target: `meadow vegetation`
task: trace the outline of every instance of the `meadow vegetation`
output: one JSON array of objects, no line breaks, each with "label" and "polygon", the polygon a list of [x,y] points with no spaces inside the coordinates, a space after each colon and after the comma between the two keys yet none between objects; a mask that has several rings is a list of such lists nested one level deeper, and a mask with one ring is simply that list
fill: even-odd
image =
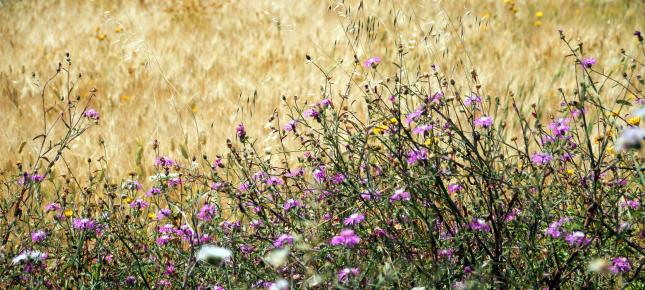
[{"label": "meadow vegetation", "polygon": [[207,2],[98,1],[0,2],[0,49],[4,62],[0,67],[2,137],[0,224],[0,284],[5,288],[174,288],[209,289],[269,288],[363,289],[500,288],[644,288],[645,222],[642,207],[644,180],[643,152],[645,105],[643,70],[642,1],[504,1],[443,1]]}]

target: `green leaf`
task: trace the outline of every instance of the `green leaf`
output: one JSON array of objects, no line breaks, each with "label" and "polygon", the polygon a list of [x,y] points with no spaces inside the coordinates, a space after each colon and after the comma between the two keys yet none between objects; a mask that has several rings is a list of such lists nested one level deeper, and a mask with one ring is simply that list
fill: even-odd
[{"label": "green leaf", "polygon": [[625,100],[617,100],[616,103],[619,104],[626,106],[631,106],[633,105],[629,102]]}]

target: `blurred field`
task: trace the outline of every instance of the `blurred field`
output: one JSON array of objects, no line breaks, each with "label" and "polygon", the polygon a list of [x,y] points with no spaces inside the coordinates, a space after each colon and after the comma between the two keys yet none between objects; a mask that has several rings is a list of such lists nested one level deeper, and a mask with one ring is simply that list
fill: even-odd
[{"label": "blurred field", "polygon": [[[250,134],[262,141],[267,119],[280,104],[281,95],[318,99],[323,76],[304,60],[307,53],[324,68],[338,65],[331,75],[339,92],[350,76],[359,84],[367,70],[351,73],[354,52],[362,60],[374,55],[384,58],[383,71],[393,71],[397,44],[402,44],[408,52],[408,67],[429,71],[431,64],[438,64],[443,71],[453,71],[458,82],[473,67],[478,70],[485,94],[505,98],[511,91],[526,104],[559,102],[555,93],[558,86],[571,85],[570,62],[563,61],[568,49],[560,41],[557,28],[585,43],[585,54],[598,58],[598,66],[609,73],[618,67],[620,48],[630,49],[637,46],[632,32],[643,28],[644,1],[378,1],[343,3],[335,1],[143,1],[0,1],[0,106],[2,170],[10,169],[19,160],[28,163],[36,147],[29,141],[38,133],[40,110],[39,93],[33,85],[32,72],[41,82],[53,73],[57,63],[63,61],[65,52],[70,51],[74,68],[84,74],[80,94],[84,98],[92,86],[99,91],[95,106],[101,114],[100,127],[93,128],[75,144],[67,162],[78,166],[88,157],[95,159],[105,155],[114,171],[123,173],[136,169],[134,157],[139,147],[144,149],[145,162],[152,164],[151,142],[158,138],[164,155],[179,156],[179,146],[185,143],[191,153],[213,155],[224,148],[226,138],[234,135],[235,125],[244,121]],[[56,107],[55,86],[49,91],[47,107]],[[22,153],[18,153],[22,141],[27,141]],[[98,145],[101,139],[105,141],[105,151]]]}]

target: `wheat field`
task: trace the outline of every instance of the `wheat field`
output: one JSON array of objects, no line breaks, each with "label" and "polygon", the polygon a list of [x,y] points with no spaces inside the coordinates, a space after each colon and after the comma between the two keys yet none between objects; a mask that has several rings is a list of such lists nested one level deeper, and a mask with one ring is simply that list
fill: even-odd
[{"label": "wheat field", "polygon": [[[153,163],[152,142],[157,139],[165,155],[178,156],[183,145],[190,153],[214,155],[225,148],[227,138],[234,136],[236,124],[244,122],[249,133],[262,141],[267,119],[280,110],[282,97],[318,100],[323,76],[314,65],[306,61],[306,54],[328,72],[339,92],[347,81],[360,84],[368,70],[353,71],[354,54],[361,61],[372,56],[382,56],[384,70],[393,70],[399,44],[408,54],[408,66],[429,72],[432,63],[458,78],[467,78],[471,70],[476,69],[485,94],[507,100],[511,93],[525,105],[558,102],[557,88],[575,76],[564,72],[572,65],[564,60],[568,50],[559,39],[558,28],[584,44],[585,54],[595,57],[606,72],[611,74],[619,65],[620,48],[628,50],[639,45],[631,32],[642,29],[644,1],[280,1],[0,1],[0,93],[0,121],[4,126],[0,138],[3,171],[14,168],[17,160],[27,164],[34,158],[36,146],[33,140],[42,121],[39,85],[55,72],[57,62],[65,62],[65,53],[70,52],[73,72],[82,74],[77,93],[82,98],[87,98],[92,87],[98,91],[92,106],[101,114],[100,129],[95,128],[73,144],[66,161],[70,166],[83,168],[86,157],[110,159],[111,171],[122,173],[138,169],[136,154],[144,155],[144,165]],[[54,83],[46,93],[47,118],[54,119],[61,102],[57,97],[64,88],[64,83]]]}]

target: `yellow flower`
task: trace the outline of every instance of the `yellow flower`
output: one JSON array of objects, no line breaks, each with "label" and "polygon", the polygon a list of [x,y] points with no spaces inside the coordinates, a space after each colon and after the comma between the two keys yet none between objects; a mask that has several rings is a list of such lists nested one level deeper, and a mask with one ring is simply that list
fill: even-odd
[{"label": "yellow flower", "polygon": [[70,217],[72,216],[73,212],[71,209],[68,209],[64,211],[64,215],[69,218]]},{"label": "yellow flower", "polygon": [[490,18],[490,13],[488,12],[484,12],[482,15],[482,20],[485,20]]},{"label": "yellow flower", "polygon": [[610,154],[614,154],[615,152],[614,147],[612,146],[607,146],[606,148],[606,152]]},{"label": "yellow flower", "polygon": [[398,122],[399,121],[395,118],[391,118],[390,121],[391,124],[397,124]]},{"label": "yellow flower", "polygon": [[381,134],[386,130],[388,129],[388,126],[384,125],[379,125],[372,129],[372,132],[375,134]]},{"label": "yellow flower", "polygon": [[116,28],[115,27],[115,32],[118,33],[123,32],[123,27],[119,26]]},{"label": "yellow flower", "polygon": [[148,216],[148,218],[152,219],[156,219],[157,217],[158,216],[154,213],[149,213]]},{"label": "yellow flower", "polygon": [[536,27],[540,27],[542,24],[542,22],[538,20],[536,21],[534,21],[533,25]]},{"label": "yellow flower", "polygon": [[538,11],[535,13],[535,17],[540,18],[544,16],[543,12],[542,11]]},{"label": "yellow flower", "polygon": [[627,119],[627,123],[633,126],[636,126],[640,124],[640,117],[636,116],[635,117],[629,118]]},{"label": "yellow flower", "polygon": [[102,41],[106,39],[106,35],[102,33],[98,33],[100,34],[97,34],[96,38],[100,41]]},{"label": "yellow flower", "polygon": [[131,98],[130,96],[126,95],[122,95],[121,97],[120,95],[120,99],[122,102],[126,102],[130,100]]},{"label": "yellow flower", "polygon": [[599,144],[604,138],[605,137],[601,135],[594,138],[594,144]]},{"label": "yellow flower", "polygon": [[617,117],[619,116],[619,113],[615,111],[613,111],[611,112],[612,116]]},{"label": "yellow flower", "polygon": [[566,172],[568,175],[573,175],[574,174],[574,170],[572,169],[567,169]]},{"label": "yellow flower", "polygon": [[127,197],[123,199],[124,204],[125,203],[129,203],[132,202],[133,199],[129,197]]}]

